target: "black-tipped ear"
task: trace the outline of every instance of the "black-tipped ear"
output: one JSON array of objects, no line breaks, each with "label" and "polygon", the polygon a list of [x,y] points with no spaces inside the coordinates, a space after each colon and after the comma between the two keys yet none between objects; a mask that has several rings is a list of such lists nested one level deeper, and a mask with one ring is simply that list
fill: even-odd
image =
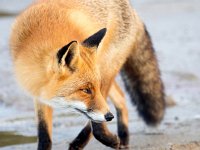
[{"label": "black-tipped ear", "polygon": [[84,40],[82,44],[87,47],[98,47],[101,41],[105,35],[107,30],[108,29],[104,28],[100,30],[86,39],[87,40]]},{"label": "black-tipped ear", "polygon": [[75,59],[75,56],[78,52],[78,45],[77,41],[73,41],[71,42],[60,49],[57,54],[58,64],[62,66],[67,66],[70,70],[74,70],[74,66],[72,65],[75,63],[73,63]]}]

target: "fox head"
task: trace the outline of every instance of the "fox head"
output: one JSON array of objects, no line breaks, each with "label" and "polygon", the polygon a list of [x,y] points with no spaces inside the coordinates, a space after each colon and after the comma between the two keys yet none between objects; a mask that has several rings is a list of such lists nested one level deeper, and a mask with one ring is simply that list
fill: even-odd
[{"label": "fox head", "polygon": [[54,107],[71,107],[86,115],[86,116],[94,121],[109,121],[114,118],[110,111],[105,99],[101,93],[101,78],[96,60],[96,51],[100,43],[106,32],[105,28],[99,31],[88,38],[81,43],[79,43],[76,41],[72,41],[68,43],[58,50],[55,55],[55,59],[52,59],[53,62],[49,61],[48,77],[49,81],[47,85],[43,88],[41,98],[43,102],[48,104]]}]

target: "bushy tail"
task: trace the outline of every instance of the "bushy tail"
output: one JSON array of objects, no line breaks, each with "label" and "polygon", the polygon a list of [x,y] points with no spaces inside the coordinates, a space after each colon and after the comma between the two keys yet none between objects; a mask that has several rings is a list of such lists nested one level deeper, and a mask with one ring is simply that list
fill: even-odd
[{"label": "bushy tail", "polygon": [[155,54],[150,37],[145,27],[144,28],[144,32],[140,39],[138,39],[137,43],[134,47],[131,54],[128,58],[121,70],[121,72],[122,78],[125,83],[126,90],[127,90],[133,103],[137,106],[137,109],[140,115],[148,125],[155,125],[161,121],[163,117],[165,108],[164,93],[163,83],[162,82],[160,76],[160,72],[158,67],[157,60]]}]

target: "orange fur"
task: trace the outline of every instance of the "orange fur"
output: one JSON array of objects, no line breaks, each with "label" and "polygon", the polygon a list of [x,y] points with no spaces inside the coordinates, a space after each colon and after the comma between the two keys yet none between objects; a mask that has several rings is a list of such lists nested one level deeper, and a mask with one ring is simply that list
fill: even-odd
[{"label": "orange fur", "polygon": [[[85,83],[88,81],[94,82],[94,85],[98,84],[99,78],[98,73],[94,74],[91,73],[98,69],[95,64],[95,57],[90,54],[88,49],[80,45],[82,41],[97,31],[98,29],[84,13],[79,11],[67,8],[58,3],[50,2],[52,3],[41,3],[34,5],[20,15],[17,19],[13,27],[13,30],[11,38],[11,46],[15,68],[16,76],[21,85],[27,89],[32,95],[37,97],[41,96],[48,99],[56,95],[58,90],[65,84],[69,86],[66,80],[71,75],[67,69],[64,69],[65,73],[60,73],[60,69],[58,67],[56,58],[56,54],[59,48],[60,48],[71,41],[75,39],[79,42],[79,49],[81,54],[79,57],[79,63],[77,68],[81,68],[79,74],[76,75],[76,77],[70,77],[70,79],[73,83],[70,88],[74,90],[78,85],[78,84]],[[66,92],[61,90],[59,95],[66,94]],[[80,27],[84,25],[84,28]]]},{"label": "orange fur", "polygon": [[[122,121],[127,128],[128,124],[128,115],[124,100],[123,94],[117,84],[113,82],[115,77],[118,73],[128,57],[130,53],[134,53],[133,48],[141,37],[144,30],[143,24],[135,12],[131,7],[128,0],[120,1],[122,0],[93,0],[95,1],[87,0],[38,0],[17,17],[12,29],[10,42],[11,52],[14,64],[16,78],[23,88],[27,90],[35,99],[41,99],[50,100],[54,98],[62,98],[73,101],[78,100],[82,102],[86,107],[86,113],[90,110],[99,112],[103,114],[108,114],[109,108],[106,99],[109,95],[118,110],[119,116],[122,115]],[[45,124],[38,120],[41,125],[47,126],[51,138],[52,116],[47,113],[53,114],[49,107],[45,107],[36,100],[36,105],[39,109],[36,108],[38,115],[43,114],[38,119],[44,119]],[[107,32],[98,46],[95,47],[85,46],[82,42],[102,28],[106,28]],[[73,41],[77,43],[73,43],[62,56],[61,63],[58,60],[58,51]],[[113,148],[119,145],[116,137],[112,136],[115,141]],[[110,133],[105,132],[104,138]],[[105,129],[105,123],[101,129]],[[86,90],[90,90],[88,95]]]}]

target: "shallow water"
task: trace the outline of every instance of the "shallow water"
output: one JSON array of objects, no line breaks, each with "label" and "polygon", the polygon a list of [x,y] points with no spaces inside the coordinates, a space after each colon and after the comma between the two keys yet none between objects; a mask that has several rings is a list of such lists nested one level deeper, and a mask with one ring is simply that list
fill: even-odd
[{"label": "shallow water", "polygon": [[36,143],[37,141],[37,137],[35,136],[27,136],[18,134],[15,132],[10,131],[8,132],[0,132],[0,147],[10,146],[13,145],[19,145],[23,144]]}]

